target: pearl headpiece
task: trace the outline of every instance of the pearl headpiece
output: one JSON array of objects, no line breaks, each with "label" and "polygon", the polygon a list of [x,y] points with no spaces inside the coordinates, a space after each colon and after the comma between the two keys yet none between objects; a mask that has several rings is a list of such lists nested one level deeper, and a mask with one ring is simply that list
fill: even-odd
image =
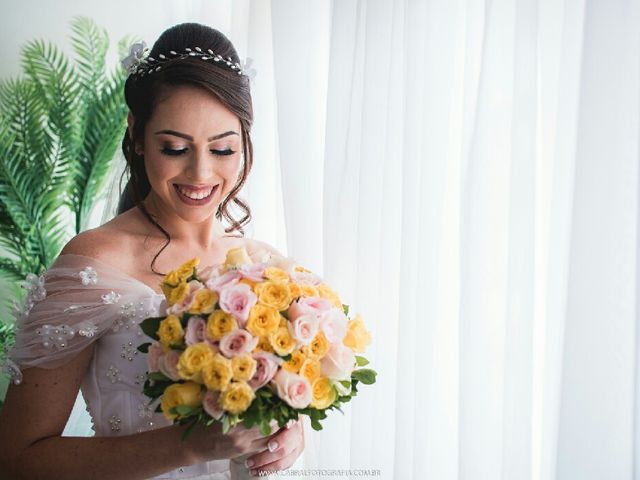
[{"label": "pearl headpiece", "polygon": [[251,68],[252,58],[247,58],[243,65],[234,61],[229,57],[225,58],[209,49],[205,50],[197,46],[184,48],[184,52],[171,50],[165,54],[159,54],[156,58],[149,56],[149,49],[144,41],[131,44],[129,53],[125,58],[121,59],[121,64],[124,69],[128,71],[130,75],[142,77],[161,70],[164,63],[171,61],[192,57],[199,58],[204,61],[212,62],[234,71],[238,74],[247,76],[251,81],[255,76],[255,69]]}]

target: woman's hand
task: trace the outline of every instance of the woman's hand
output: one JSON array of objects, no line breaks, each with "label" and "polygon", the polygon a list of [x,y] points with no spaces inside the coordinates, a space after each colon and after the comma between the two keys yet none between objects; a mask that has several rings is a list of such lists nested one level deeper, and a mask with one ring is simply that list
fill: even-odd
[{"label": "woman's hand", "polygon": [[249,469],[251,474],[255,476],[262,472],[267,473],[286,469],[293,465],[304,449],[304,432],[302,422],[300,420],[290,422],[284,427],[273,435],[268,439],[267,450],[253,455],[247,459],[246,464]]},{"label": "woman's hand", "polygon": [[[191,454],[194,464],[219,459],[227,459],[268,449],[268,442],[275,438],[279,433],[275,433],[264,437],[257,426],[247,430],[241,423],[231,428],[226,434],[222,433],[222,425],[217,422],[207,428],[201,425],[196,426],[194,430],[185,443]],[[274,419],[271,423],[272,432],[279,427]]]}]

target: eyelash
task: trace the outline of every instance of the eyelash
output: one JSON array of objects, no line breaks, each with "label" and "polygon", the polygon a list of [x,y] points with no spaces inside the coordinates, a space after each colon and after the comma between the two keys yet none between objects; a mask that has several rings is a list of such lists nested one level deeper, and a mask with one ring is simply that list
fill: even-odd
[{"label": "eyelash", "polygon": [[[163,148],[161,151],[162,154],[169,156],[178,156],[186,153],[188,149],[176,150],[167,148]],[[236,152],[230,149],[226,150],[210,150],[210,152],[216,155],[223,156],[227,156]]]}]

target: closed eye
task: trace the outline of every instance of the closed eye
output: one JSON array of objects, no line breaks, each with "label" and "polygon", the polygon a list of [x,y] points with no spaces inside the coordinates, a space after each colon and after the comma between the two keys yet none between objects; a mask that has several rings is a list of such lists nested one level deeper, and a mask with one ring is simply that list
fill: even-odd
[{"label": "closed eye", "polygon": [[[163,148],[160,153],[170,156],[178,156],[184,154],[189,150],[187,148],[176,150],[168,148]],[[235,151],[230,149],[224,150],[210,150],[211,154],[222,156],[226,156],[235,153]]]}]

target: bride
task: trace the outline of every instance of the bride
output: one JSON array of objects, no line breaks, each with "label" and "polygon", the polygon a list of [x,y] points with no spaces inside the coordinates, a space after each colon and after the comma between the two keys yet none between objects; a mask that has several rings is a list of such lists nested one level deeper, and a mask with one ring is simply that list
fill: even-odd
[{"label": "bride", "polygon": [[[183,427],[169,423],[142,394],[147,357],[135,348],[144,341],[137,322],[149,316],[157,316],[165,305],[159,284],[165,273],[194,257],[199,257],[201,267],[222,263],[229,248],[244,246],[255,262],[277,252],[265,243],[242,238],[242,226],[250,220],[250,208],[236,197],[253,165],[250,130],[253,116],[248,74],[243,71],[233,45],[222,33],[200,24],[179,24],[165,31],[153,45],[148,63],[141,62],[141,45],[133,48],[127,65],[129,72],[124,94],[130,113],[122,145],[130,176],[115,218],[103,225],[75,236],[64,248],[54,263],[41,277],[31,279],[25,313],[19,318],[15,346],[9,353],[15,376],[0,417],[0,468],[12,478],[198,478],[219,479],[231,477],[229,459],[241,457],[252,474],[285,469],[293,465],[304,449],[303,425],[299,420],[263,437],[258,430],[236,426],[223,435],[219,426],[196,428],[186,442],[181,440]],[[85,399],[95,433],[94,437],[62,437],[62,433],[80,388]],[[236,219],[230,211],[231,204],[242,210],[241,219]]]}]

